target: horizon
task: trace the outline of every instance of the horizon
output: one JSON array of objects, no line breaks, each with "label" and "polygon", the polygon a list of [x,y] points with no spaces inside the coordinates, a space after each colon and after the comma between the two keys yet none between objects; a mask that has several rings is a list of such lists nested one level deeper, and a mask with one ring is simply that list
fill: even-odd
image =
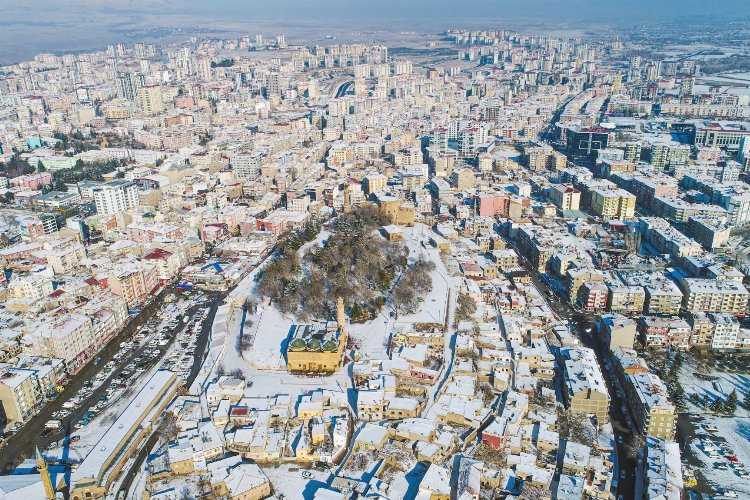
[{"label": "horizon", "polygon": [[310,1],[304,0],[279,0],[273,3],[233,0],[216,0],[209,5],[191,0],[74,0],[32,0],[24,3],[0,0],[4,17],[0,24],[0,65],[16,64],[45,52],[57,54],[99,50],[112,43],[159,42],[192,36],[231,37],[243,32],[287,31],[290,38],[304,39],[305,32],[321,34],[328,30],[341,31],[374,30],[390,33],[405,31],[436,33],[452,27],[468,28],[494,26],[499,29],[574,30],[583,28],[587,31],[618,30],[639,25],[668,24],[679,21],[689,21],[697,24],[728,21],[724,16],[731,15],[731,21],[740,21],[750,16],[750,6],[741,0],[729,0],[707,7],[699,0],[650,2],[643,0],[630,1],[624,6],[590,0],[571,0],[564,2],[553,0],[469,0],[462,2],[460,13],[454,3],[446,0],[414,0],[404,4],[396,0],[374,2],[337,0]]}]

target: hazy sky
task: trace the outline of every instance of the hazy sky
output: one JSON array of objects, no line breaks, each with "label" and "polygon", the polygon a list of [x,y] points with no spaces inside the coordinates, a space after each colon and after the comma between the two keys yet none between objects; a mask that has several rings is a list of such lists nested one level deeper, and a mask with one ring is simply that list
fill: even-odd
[{"label": "hazy sky", "polygon": [[106,11],[116,9],[128,12],[141,11],[169,14],[183,13],[208,15],[212,17],[231,17],[297,20],[355,19],[365,21],[373,19],[440,18],[449,23],[452,17],[467,18],[491,17],[538,18],[548,21],[557,19],[574,20],[582,17],[614,22],[667,16],[712,14],[732,17],[750,15],[750,0],[744,0],[22,0],[0,0],[0,12],[32,18],[53,18],[58,14],[87,10]]},{"label": "hazy sky", "polygon": [[439,31],[451,26],[502,27],[505,20],[513,28],[513,22],[559,23],[575,24],[576,28],[591,27],[593,23],[628,26],[645,21],[670,19],[675,17],[711,15],[721,20],[750,19],[750,0],[0,0],[0,64],[21,61],[43,51],[57,52],[96,49],[117,41],[132,42],[141,39],[156,38],[177,28],[204,29],[217,36],[232,32],[253,33],[260,26],[264,32],[284,31],[290,35],[301,25],[335,29],[383,28],[397,31]]}]

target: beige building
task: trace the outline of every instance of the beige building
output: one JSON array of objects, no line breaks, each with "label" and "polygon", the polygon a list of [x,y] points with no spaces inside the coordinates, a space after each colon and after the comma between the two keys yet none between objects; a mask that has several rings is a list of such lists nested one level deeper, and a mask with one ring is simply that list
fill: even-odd
[{"label": "beige building", "polygon": [[158,272],[156,267],[150,264],[145,264],[137,262],[129,262],[120,265],[108,276],[108,284],[113,293],[124,298],[129,308],[136,306],[143,303],[147,299],[158,284]]},{"label": "beige building", "polygon": [[645,287],[646,297],[646,312],[652,314],[673,315],[679,313],[683,300],[683,293],[675,283],[669,280],[659,282],[650,284]]},{"label": "beige building", "polygon": [[561,210],[568,211],[566,210],[577,211],[580,207],[581,192],[571,185],[565,184],[563,185],[556,185],[548,190],[548,194],[550,201],[556,205]]},{"label": "beige building", "polygon": [[155,115],[161,113],[165,110],[161,87],[157,85],[142,86],[138,91],[137,100],[138,105],[142,112],[148,115]]},{"label": "beige building", "polygon": [[38,379],[32,370],[8,368],[0,372],[0,399],[7,423],[24,422],[33,416],[44,398]]},{"label": "beige building", "polygon": [[593,212],[607,220],[620,220],[634,218],[635,212],[636,196],[622,189],[616,188],[596,188],[591,191],[591,208]]},{"label": "beige building", "polygon": [[465,168],[455,170],[450,177],[451,184],[455,189],[460,191],[474,188],[476,181],[475,174],[471,169]]},{"label": "beige building", "polygon": [[377,193],[383,192],[386,188],[387,182],[387,178],[384,174],[374,173],[373,174],[369,174],[363,178],[362,183],[362,189],[366,194]]},{"label": "beige building", "polygon": [[747,313],[748,301],[750,294],[742,283],[732,280],[724,280],[693,278],[685,278],[680,282],[684,292],[684,308],[690,312],[715,312],[737,314]]},{"label": "beige building", "polygon": [[613,352],[613,357],[619,369],[618,374],[622,386],[628,395],[627,400],[639,431],[644,435],[656,437],[670,441],[674,439],[676,427],[677,413],[673,404],[669,401],[666,385],[657,375],[651,372],[643,359],[637,356],[636,352],[631,349],[622,349],[616,348]]},{"label": "beige building", "polygon": [[565,358],[565,397],[572,414],[595,415],[599,423],[605,423],[608,419],[610,397],[593,349],[579,347],[577,348],[566,348],[562,350]]},{"label": "beige building", "polygon": [[609,310],[613,312],[622,312],[639,313],[643,311],[646,296],[644,288],[640,286],[609,286]]}]

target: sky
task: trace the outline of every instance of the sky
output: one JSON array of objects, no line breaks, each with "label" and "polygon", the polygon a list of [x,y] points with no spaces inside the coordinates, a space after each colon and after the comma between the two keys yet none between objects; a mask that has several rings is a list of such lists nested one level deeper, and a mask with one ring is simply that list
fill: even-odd
[{"label": "sky", "polygon": [[664,16],[713,14],[719,16],[750,16],[750,1],[745,0],[447,0],[0,0],[0,12],[23,16],[54,20],[55,16],[63,12],[99,11],[144,12],[168,14],[185,14],[252,19],[304,20],[314,18],[319,21],[348,19],[364,21],[381,19],[438,18],[449,22],[453,18],[479,18],[483,17],[536,18],[547,21],[559,19],[572,20],[583,18],[615,22],[629,19],[656,19]]},{"label": "sky", "polygon": [[722,19],[750,18],[750,0],[0,0],[0,64],[23,60],[45,51],[55,52],[97,49],[118,41],[130,43],[141,38],[156,37],[161,33],[153,29],[204,28],[219,34],[221,30],[248,28],[248,33],[253,33],[253,24],[266,26],[272,33],[274,24],[285,29],[295,25],[346,28],[390,28],[394,30],[440,31],[449,27],[504,27],[503,22],[543,23],[550,25],[564,23],[585,28],[593,23],[622,26],[677,17],[710,15]]}]

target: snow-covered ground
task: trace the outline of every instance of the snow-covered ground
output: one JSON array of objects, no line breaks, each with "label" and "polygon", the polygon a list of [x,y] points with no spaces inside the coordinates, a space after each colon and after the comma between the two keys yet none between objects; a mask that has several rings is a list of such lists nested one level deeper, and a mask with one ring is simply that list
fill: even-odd
[{"label": "snow-covered ground", "polygon": [[[345,392],[352,388],[347,366],[328,376],[295,375],[287,372],[284,355],[286,344],[295,318],[281,313],[276,307],[257,296],[255,279],[265,262],[245,278],[230,295],[224,316],[217,314],[216,322],[226,321],[227,333],[219,343],[213,340],[208,360],[217,355],[217,361],[211,369],[213,376],[220,365],[226,374],[239,369],[248,381],[247,396],[265,396],[288,393],[294,401],[302,394],[318,389],[327,389]],[[389,306],[384,307],[378,316],[368,322],[350,325],[350,336],[360,358],[367,359],[385,358],[389,337],[396,325],[420,322],[441,323],[445,321],[446,309],[452,310],[455,306],[457,284],[449,274],[437,251],[428,242],[429,228],[422,225],[404,229],[404,241],[410,251],[410,261],[422,258],[433,261],[436,267],[432,274],[432,290],[424,297],[419,309],[412,314],[400,316],[397,320],[391,317]],[[275,498],[311,498],[315,490],[324,486],[329,474],[313,470],[299,469],[293,465],[282,465],[278,467],[263,467],[274,487]],[[243,321],[242,305],[247,297],[258,304],[254,313],[247,313]],[[249,346],[240,352],[237,347],[240,333],[249,340]],[[323,234],[305,246],[305,250],[322,242],[327,235]],[[450,330],[446,336],[446,357],[450,357]]]},{"label": "snow-covered ground", "polygon": [[[742,478],[733,471],[723,451],[717,450],[722,456],[709,457],[705,449],[726,443],[727,449],[737,456],[737,460],[750,470],[750,412],[739,403],[734,416],[715,415],[707,409],[696,405],[689,400],[691,393],[712,399],[719,398],[725,399],[735,389],[740,403],[750,391],[750,375],[717,371],[711,371],[708,375],[716,380],[703,380],[694,374],[697,366],[692,358],[687,358],[680,371],[679,379],[685,391],[685,401],[688,407],[688,411],[700,424],[689,441],[689,450],[693,457],[699,460],[702,464],[699,468],[702,474],[713,486],[733,489],[738,493],[740,498],[750,498],[750,480]],[[715,426],[718,431],[713,433],[714,437],[702,427]],[[724,471],[713,464],[720,463],[727,467]]]},{"label": "snow-covered ground", "polygon": [[[392,331],[402,325],[417,323],[444,323],[450,287],[456,287],[453,280],[441,259],[438,251],[428,243],[430,229],[422,224],[415,224],[415,226],[403,229],[404,242],[409,250],[409,261],[414,262],[420,258],[435,263],[435,269],[431,272],[432,282],[432,289],[423,299],[417,311],[411,314],[399,315],[397,319],[391,317],[392,307],[388,304],[380,311],[379,315],[370,321],[358,324],[352,324],[350,328],[351,338],[357,346],[360,359],[381,359],[387,357],[387,343]],[[455,292],[450,300],[455,302]]]},{"label": "snow-covered ground", "polygon": [[[254,298],[259,305],[254,314],[247,315],[243,334],[251,339],[250,347],[240,352],[236,347],[242,324],[242,310],[238,307],[233,308],[229,322],[229,335],[225,338],[224,350],[220,363],[226,373],[240,368],[248,377],[265,372],[286,373],[284,356],[285,346],[296,318],[280,313],[277,308],[257,297],[255,278],[262,265],[243,280],[232,294],[237,299],[242,296]],[[398,323],[432,322],[443,323],[448,300],[448,289],[453,283],[437,251],[426,243],[429,229],[422,225],[404,229],[404,241],[409,248],[411,261],[421,258],[433,261],[436,267],[432,274],[433,289],[424,298],[419,308],[415,313],[398,317]],[[387,342],[395,323],[390,314],[390,310],[386,305],[377,317],[367,322],[350,325],[350,334],[360,356],[371,359],[386,357]],[[323,241],[324,234],[304,246],[308,248]],[[235,300],[238,305],[243,301]],[[293,385],[294,381],[286,381]],[[424,248],[420,242],[425,242]]]},{"label": "snow-covered ground", "polygon": [[273,486],[274,494],[271,498],[275,499],[296,500],[305,500],[312,499],[315,491],[321,488],[327,488],[326,484],[329,478],[329,473],[313,469],[300,468],[295,464],[283,464],[276,467],[264,467],[263,471],[269,478]]}]

